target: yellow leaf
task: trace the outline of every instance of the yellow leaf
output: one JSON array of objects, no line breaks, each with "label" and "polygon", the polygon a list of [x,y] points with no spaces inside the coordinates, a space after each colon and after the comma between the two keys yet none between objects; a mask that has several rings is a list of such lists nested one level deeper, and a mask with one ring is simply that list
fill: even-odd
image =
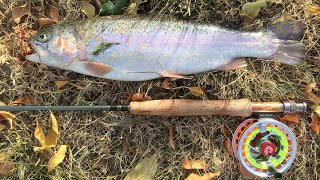
[{"label": "yellow leaf", "polygon": [[38,120],[37,122],[37,126],[34,132],[34,136],[37,138],[41,145],[41,147],[34,147],[34,151],[39,152],[40,152],[49,147],[55,147],[57,143],[59,131],[58,133],[58,124],[56,119],[52,112],[50,112],[50,121],[51,125],[48,133],[45,137],[45,135],[41,127],[40,126]]},{"label": "yellow leaf", "polygon": [[240,13],[243,15],[246,15],[250,17],[255,18],[263,7],[267,7],[267,4],[265,0],[258,0],[260,1],[252,2],[248,2],[243,5]]},{"label": "yellow leaf", "polygon": [[48,133],[45,138],[45,147],[54,147],[56,146],[59,132],[58,131],[58,124],[56,119],[52,112],[50,112],[50,117],[51,125]]},{"label": "yellow leaf", "polygon": [[95,13],[95,7],[91,4],[90,3],[85,1],[81,1],[80,4],[81,2],[81,11],[85,14],[86,14],[88,18],[90,18],[94,17]]},{"label": "yellow leaf", "polygon": [[186,87],[191,91],[189,92],[195,96],[200,97],[198,96],[203,96],[204,94],[204,93],[200,87]]},{"label": "yellow leaf", "polygon": [[318,6],[313,5],[309,5],[308,10],[309,8],[309,14],[314,15],[319,14],[320,12],[320,7]]},{"label": "yellow leaf", "polygon": [[65,86],[66,85],[70,82],[67,80],[57,80],[59,81],[55,81],[55,83],[57,90],[62,90]]},{"label": "yellow leaf", "polygon": [[182,161],[181,167],[184,169],[204,169],[208,168],[208,166],[207,162],[203,161],[205,160],[201,160],[197,159],[199,160],[186,160]]},{"label": "yellow leaf", "polygon": [[62,162],[65,156],[67,149],[67,145],[61,145],[58,150],[56,154],[52,157],[50,159],[48,163],[48,172],[50,172],[58,165]]},{"label": "yellow leaf", "polygon": [[201,176],[200,176],[196,174],[192,173],[184,180],[211,180],[211,179],[219,176],[220,174],[220,172],[215,172],[217,173],[207,173]]},{"label": "yellow leaf", "polygon": [[30,12],[30,3],[27,3],[21,6],[17,7],[16,7],[12,9],[12,18],[17,24],[20,23],[22,17],[26,15]]},{"label": "yellow leaf", "polygon": [[13,161],[3,161],[1,162],[0,163],[0,175],[5,176],[11,176],[13,173],[14,169],[14,165]]},{"label": "yellow leaf", "polygon": [[13,127],[13,120],[16,116],[9,112],[5,111],[0,111],[0,116],[1,116],[7,120],[8,122],[9,120],[10,125],[10,129],[14,128]]},{"label": "yellow leaf", "polygon": [[320,116],[320,105],[312,105],[311,108],[315,111],[318,116]]},{"label": "yellow leaf", "polygon": [[37,125],[35,131],[34,130],[34,135],[39,142],[40,142],[41,146],[43,146],[44,148],[45,144],[45,135],[40,125],[39,124],[38,120],[37,119],[36,124]]},{"label": "yellow leaf", "polygon": [[136,167],[128,173],[128,175],[123,179],[126,180],[152,180],[155,174],[156,174],[157,166],[157,155],[155,154],[150,157],[151,158],[146,158],[136,165]]},{"label": "yellow leaf", "polygon": [[123,14],[126,15],[133,15],[137,14],[138,9],[139,5],[141,2],[141,0],[131,0],[130,3],[129,3],[127,8],[125,9]]}]

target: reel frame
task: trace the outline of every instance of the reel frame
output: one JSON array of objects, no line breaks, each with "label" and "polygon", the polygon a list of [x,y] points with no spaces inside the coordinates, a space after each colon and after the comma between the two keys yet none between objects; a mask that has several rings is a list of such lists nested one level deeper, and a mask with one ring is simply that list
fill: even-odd
[{"label": "reel frame", "polygon": [[[297,151],[297,143],[296,138],[293,132],[284,124],[272,118],[268,117],[264,117],[257,119],[252,118],[246,120],[239,125],[235,132],[233,136],[232,143],[233,150],[237,158],[245,168],[247,170],[251,173],[257,176],[262,177],[271,177],[280,178],[285,171],[291,166],[295,158]],[[275,145],[272,147],[275,147],[272,155],[265,156],[265,154],[261,151],[268,151],[263,144]]]}]

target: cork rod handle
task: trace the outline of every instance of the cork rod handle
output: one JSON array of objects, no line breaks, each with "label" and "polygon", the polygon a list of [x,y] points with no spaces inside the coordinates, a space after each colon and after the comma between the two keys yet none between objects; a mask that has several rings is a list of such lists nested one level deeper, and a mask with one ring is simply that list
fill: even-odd
[{"label": "cork rod handle", "polygon": [[249,99],[222,100],[198,100],[176,99],[168,99],[164,100],[154,100],[142,102],[131,102],[129,106],[130,113],[134,114],[149,115],[172,116],[184,116],[205,115],[221,115],[238,116],[242,116],[246,117],[250,116],[252,112],[251,103]]}]

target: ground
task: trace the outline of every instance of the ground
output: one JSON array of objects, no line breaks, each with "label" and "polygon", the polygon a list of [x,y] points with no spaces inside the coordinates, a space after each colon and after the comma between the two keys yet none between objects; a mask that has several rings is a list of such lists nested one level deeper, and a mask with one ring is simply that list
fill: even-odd
[{"label": "ground", "polygon": [[[224,145],[223,126],[232,133],[244,118],[224,116],[182,117],[155,117],[135,116],[128,113],[108,112],[54,112],[59,124],[59,136],[58,145],[67,144],[69,149],[65,160],[51,173],[47,173],[47,163],[50,156],[32,151],[34,146],[40,146],[33,133],[38,119],[43,127],[49,127],[49,112],[18,112],[12,128],[1,132],[1,152],[5,152],[15,164],[15,170],[12,176],[3,179],[68,179],[121,179],[141,160],[154,154],[158,155],[158,167],[155,179],[184,179],[190,172],[180,168],[181,162],[185,159],[203,159],[209,163],[209,168],[205,172],[221,172],[219,179],[243,179],[236,164],[237,160],[226,152]],[[246,59],[249,65],[247,68],[224,72],[209,72],[196,75],[190,80],[177,80],[173,82],[176,86],[199,87],[203,88],[205,96],[197,97],[189,93],[188,89],[180,88],[172,91],[162,88],[163,79],[141,82],[119,82],[91,77],[28,62],[19,54],[21,45],[17,40],[17,35],[14,31],[15,23],[11,18],[12,8],[26,3],[21,1],[2,0],[0,6],[0,18],[1,23],[0,32],[0,70],[1,75],[0,84],[0,101],[8,103],[22,96],[31,95],[35,97],[37,105],[89,105],[122,104],[126,103],[124,98],[127,93],[140,92],[148,95],[155,99],[171,98],[186,99],[224,99],[249,98],[253,101],[281,101],[290,99],[309,102],[303,94],[303,89],[307,84],[320,81],[319,65],[320,15],[314,16],[308,16],[308,4],[320,4],[315,0],[285,0],[280,4],[269,3],[267,8],[262,9],[250,30],[256,30],[282,16],[291,19],[302,20],[307,26],[307,31],[303,40],[308,49],[308,55],[305,64],[294,66],[285,65],[277,62],[251,58]],[[149,0],[142,3],[139,8],[138,14],[170,14],[180,19],[205,22],[222,25],[227,27],[241,30],[243,26],[243,18],[239,15],[240,7],[247,1],[241,0],[232,1],[222,0],[211,1],[207,0],[189,1]],[[298,141],[298,152],[294,164],[286,173],[284,179],[320,179],[320,153],[319,146],[320,138],[310,128],[310,111],[299,116],[299,124],[286,123],[294,131]],[[74,0],[66,0],[58,2],[58,7],[63,21],[87,18],[80,10],[78,2]],[[32,13],[28,17],[22,18],[21,28],[38,30],[37,19],[40,15]],[[54,82],[58,80],[68,80],[74,83],[80,83],[84,88],[80,89],[70,86],[58,92]],[[170,122],[174,128],[174,141],[176,149],[172,149],[169,144],[169,128],[164,125]],[[48,7],[48,3],[40,0],[34,0],[31,5]],[[94,5],[98,8],[97,1],[90,1]]]}]

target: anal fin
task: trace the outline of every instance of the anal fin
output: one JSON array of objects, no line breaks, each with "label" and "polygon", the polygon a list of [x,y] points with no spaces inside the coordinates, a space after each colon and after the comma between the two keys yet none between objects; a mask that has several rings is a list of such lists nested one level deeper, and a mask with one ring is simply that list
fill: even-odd
[{"label": "anal fin", "polygon": [[167,72],[163,72],[159,74],[163,77],[170,78],[185,79],[192,79],[193,77],[192,76],[188,76],[174,73]]},{"label": "anal fin", "polygon": [[233,70],[241,68],[248,66],[247,65],[246,61],[242,58],[243,59],[236,59],[226,64],[220,66],[214,69],[219,70]]}]

